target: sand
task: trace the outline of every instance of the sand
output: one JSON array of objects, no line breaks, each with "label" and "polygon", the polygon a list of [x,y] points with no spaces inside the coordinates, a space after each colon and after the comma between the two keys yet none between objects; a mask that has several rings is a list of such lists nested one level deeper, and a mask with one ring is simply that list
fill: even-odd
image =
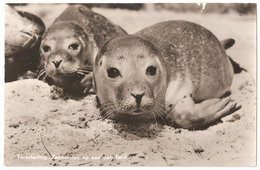
[{"label": "sand", "polygon": [[[116,123],[110,120],[102,120],[99,116],[99,111],[96,105],[95,95],[91,95],[79,100],[52,99],[52,87],[40,81],[32,79],[22,80],[5,84],[4,143],[4,166],[11,166],[140,166],[256,166],[256,15],[250,15],[242,16],[236,13],[223,14],[185,13],[179,13],[167,11],[131,11],[127,10],[94,8],[93,10],[105,16],[113,22],[119,25],[129,33],[134,33],[147,26],[166,20],[188,20],[199,24],[207,28],[220,39],[235,38],[236,44],[226,52],[244,68],[249,71],[234,75],[231,99],[238,102],[243,107],[234,113],[222,119],[219,123],[204,130],[189,130],[158,124],[128,124]],[[45,5],[32,5],[16,7],[35,14],[42,18],[47,28],[56,17],[66,8],[67,4]]]}]

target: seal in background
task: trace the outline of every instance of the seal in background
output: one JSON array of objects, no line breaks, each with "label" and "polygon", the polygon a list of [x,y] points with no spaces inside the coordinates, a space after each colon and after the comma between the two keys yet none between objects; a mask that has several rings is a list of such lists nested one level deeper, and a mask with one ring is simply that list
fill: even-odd
[{"label": "seal in background", "polygon": [[41,37],[45,30],[45,26],[41,19],[35,15],[24,11],[19,11],[15,9],[15,8],[11,6],[6,4],[5,7],[5,82],[9,82],[17,80],[20,77],[25,79],[27,72],[31,72],[33,77],[36,76],[33,72],[37,72],[36,71],[40,62],[40,58],[38,49],[41,41]]},{"label": "seal in background", "polygon": [[78,93],[80,94],[84,92],[88,93],[92,86],[93,68],[93,62],[99,48],[107,41],[119,35],[124,35],[127,33],[118,26],[113,24],[107,19],[101,15],[94,12],[88,8],[82,5],[71,5],[61,14],[45,32],[40,48],[40,52],[42,59],[42,66],[38,74],[38,78],[47,82],[52,85],[55,85],[62,88],[66,91],[72,93]]}]

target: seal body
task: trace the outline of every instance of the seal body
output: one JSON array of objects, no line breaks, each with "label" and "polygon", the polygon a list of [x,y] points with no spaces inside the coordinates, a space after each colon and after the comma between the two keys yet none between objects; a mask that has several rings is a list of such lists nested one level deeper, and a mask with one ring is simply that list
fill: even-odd
[{"label": "seal body", "polygon": [[19,76],[23,76],[27,71],[36,71],[39,64],[40,58],[38,49],[41,41],[41,37],[44,32],[45,28],[44,24],[40,18],[34,15],[27,12],[17,10],[13,7],[9,5],[5,5],[5,82],[8,82],[17,80]]},{"label": "seal body", "polygon": [[145,117],[160,118],[168,121],[172,125],[185,128],[198,128],[206,126],[228,114],[230,114],[236,106],[236,103],[230,102],[230,98],[219,99],[230,92],[230,86],[232,82],[233,74],[233,69],[224,47],[210,31],[201,26],[194,23],[183,21],[168,21],[153,25],[142,30],[133,35],[129,35],[115,38],[104,45],[97,56],[94,71],[94,77],[97,95],[101,106],[101,112],[106,116],[115,118],[126,115],[138,118]]},{"label": "seal body", "polygon": [[71,5],[63,12],[45,32],[40,48],[40,53],[43,60],[42,63],[42,69],[39,71],[38,78],[46,81],[51,84],[61,87],[67,91],[75,92],[76,91],[83,92],[84,89],[87,93],[92,86],[92,80],[93,62],[99,48],[107,41],[116,36],[126,34],[126,32],[118,26],[112,24],[109,20],[86,7],[82,5]]},{"label": "seal body", "polygon": [[167,79],[167,83],[177,83],[173,85],[180,87],[175,91],[173,96],[170,92],[166,92],[166,100],[173,100],[179,95],[184,95],[179,93],[183,91],[181,88],[188,88],[182,86],[190,84],[189,90],[192,95],[195,102],[200,102],[207,99],[223,96],[229,89],[233,79],[233,68],[224,48],[219,41],[210,31],[195,23],[179,21],[175,21],[173,22],[166,22],[157,24],[140,31],[134,34],[149,41],[156,46],[162,55],[162,59],[166,68],[168,77]]}]

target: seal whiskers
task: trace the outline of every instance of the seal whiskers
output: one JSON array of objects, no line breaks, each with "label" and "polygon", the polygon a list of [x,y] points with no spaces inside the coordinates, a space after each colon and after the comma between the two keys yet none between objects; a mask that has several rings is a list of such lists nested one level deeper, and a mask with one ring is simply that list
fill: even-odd
[{"label": "seal whiskers", "polygon": [[37,79],[39,80],[43,80],[46,75],[46,72],[44,68],[43,68],[39,70],[37,74]]},{"label": "seal whiskers", "polygon": [[85,65],[87,66],[82,66],[78,68],[76,72],[79,74],[83,75],[90,74],[88,73],[93,72],[93,67],[91,66]]},{"label": "seal whiskers", "polygon": [[12,5],[5,4],[5,46],[4,44],[5,52],[5,82],[10,82],[15,81],[20,79],[35,78],[38,67],[40,63],[39,47],[41,40],[43,34],[45,30],[45,26],[43,22],[40,18],[33,14],[26,12],[16,10]]},{"label": "seal whiskers", "polygon": [[166,124],[165,119],[166,114],[167,116],[167,111],[165,111],[164,106],[163,106],[159,103],[155,103],[154,107],[155,113],[155,114],[159,116],[164,123],[165,124]]},{"label": "seal whiskers", "polygon": [[113,114],[117,112],[116,111],[114,107],[113,103],[109,102],[105,103],[101,106],[103,107],[100,107],[100,112],[102,116],[102,120],[109,118],[114,115],[116,114]]},{"label": "seal whiskers", "polygon": [[102,116],[102,120],[108,119],[115,114],[115,111],[114,110],[110,110],[103,115]]},{"label": "seal whiskers", "polygon": [[158,126],[156,117],[154,113],[154,111],[152,111],[150,112],[155,122],[156,130],[157,132],[158,130]]},{"label": "seal whiskers", "polygon": [[94,66],[94,75],[96,91],[101,106],[109,101],[114,104],[105,110],[111,114],[110,110],[116,110],[118,115],[127,115],[127,118],[152,118],[157,125],[158,118],[173,126],[191,129],[198,129],[209,125],[227,115],[232,113],[238,108],[236,102],[231,102],[229,98],[219,99],[225,94],[230,91],[230,87],[232,82],[234,72],[228,56],[224,49],[231,46],[235,43],[229,40],[221,43],[210,31],[197,24],[185,21],[166,21],[146,28],[132,35],[119,36],[109,41],[102,47],[97,55]]},{"label": "seal whiskers", "polygon": [[[73,95],[86,95],[92,87],[93,67],[93,61],[96,56],[97,51],[108,41],[112,38],[119,35],[124,35],[127,33],[118,26],[113,24],[106,18],[94,12],[84,5],[71,5],[65,9],[59,17],[55,19],[51,26],[48,28],[43,36],[42,42],[40,46],[40,52],[47,77],[44,79],[42,74],[37,76],[40,78],[50,84],[63,88],[66,93],[73,93]],[[78,94],[74,94],[76,90]],[[98,19],[102,18],[102,20]]]}]

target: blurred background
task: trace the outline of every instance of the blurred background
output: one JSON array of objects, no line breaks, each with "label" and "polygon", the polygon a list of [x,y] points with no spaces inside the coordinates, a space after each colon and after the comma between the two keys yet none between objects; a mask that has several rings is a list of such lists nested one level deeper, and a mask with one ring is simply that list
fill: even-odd
[{"label": "blurred background", "polygon": [[[194,12],[196,13],[201,12],[201,7],[203,7],[195,3],[127,3],[110,3],[106,4],[100,3],[87,3],[83,4],[91,8],[93,7],[104,8],[111,8],[116,9],[114,8],[133,10],[154,10],[158,11],[162,10],[166,10],[178,12]],[[256,4],[254,3],[208,3],[206,4],[207,8],[202,12],[209,13],[215,13],[215,12],[224,14],[225,13],[229,13],[230,11],[234,11],[239,13],[240,14],[256,14]],[[10,5],[12,5],[16,6],[27,5],[26,3],[14,3]]]}]

